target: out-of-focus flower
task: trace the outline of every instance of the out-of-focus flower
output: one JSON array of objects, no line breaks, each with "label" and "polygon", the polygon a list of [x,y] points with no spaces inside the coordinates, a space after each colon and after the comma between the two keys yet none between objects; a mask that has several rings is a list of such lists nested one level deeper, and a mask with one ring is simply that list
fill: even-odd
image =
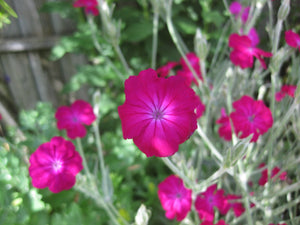
[{"label": "out-of-focus flower", "polygon": [[275,99],[276,101],[280,101],[287,95],[293,98],[295,97],[295,92],[297,88],[297,86],[293,85],[283,85],[281,88],[281,90],[275,94]]},{"label": "out-of-focus flower", "polygon": [[219,136],[225,140],[227,141],[231,141],[232,137],[232,131],[230,122],[230,118],[226,113],[225,108],[221,108],[221,116],[216,122],[217,124],[221,124],[221,125],[218,130]]},{"label": "out-of-focus flower", "polygon": [[84,125],[90,125],[95,121],[96,117],[93,111],[92,107],[89,103],[82,100],[76,100],[70,107],[66,106],[62,106],[58,108],[56,112],[55,117],[57,120],[57,127],[59,130],[66,129],[67,133],[67,135],[70,139],[74,139],[78,137],[83,138],[86,134],[86,129]]},{"label": "out-of-focus flower", "polygon": [[83,168],[82,163],[82,159],[78,152],[75,150],[75,146],[70,142],[61,137],[53,137],[50,142],[47,142],[39,146],[35,152],[31,155],[29,160],[30,164],[29,170],[29,174],[32,179],[32,185],[37,188],[42,189],[48,187],[51,192],[55,193],[72,188],[76,181],[76,176]]},{"label": "out-of-focus flower", "polygon": [[228,211],[232,208],[234,212],[234,215],[237,217],[241,216],[244,213],[245,209],[243,205],[239,200],[241,200],[241,196],[232,194],[229,194],[225,196],[226,200],[226,211]]},{"label": "out-of-focus flower", "polygon": [[208,187],[206,191],[201,193],[197,195],[195,203],[195,207],[198,213],[200,219],[205,221],[212,222],[214,219],[214,208],[217,208],[220,212],[221,214],[225,215],[227,211],[226,206],[226,199],[224,195],[224,190],[220,189],[217,190],[217,186],[218,185],[214,184],[209,187]]},{"label": "out-of-focus flower", "polygon": [[267,52],[266,52],[258,48],[253,47],[251,39],[248,36],[244,35],[240,35],[235,33],[230,35],[229,40],[229,47],[233,48],[233,50],[230,54],[230,58],[233,64],[237,66],[239,66],[243,69],[252,67],[254,62],[253,57],[256,57],[260,62],[263,68],[266,69],[267,67],[263,57],[271,57],[273,53]]},{"label": "out-of-focus flower", "polygon": [[158,196],[162,205],[163,209],[167,212],[165,214],[168,219],[172,219],[176,218],[177,221],[182,221],[187,215],[191,209],[192,201],[192,190],[188,189],[184,186],[183,181],[178,177],[174,175],[171,175],[158,185]]},{"label": "out-of-focus flower", "polygon": [[255,100],[249,96],[244,96],[238,100],[233,103],[233,108],[236,110],[229,115],[233,123],[234,128],[236,135],[240,138],[245,138],[252,134],[253,136],[250,142],[256,142],[259,136],[267,132],[269,128],[271,128],[273,124],[273,120],[271,110],[266,106],[262,100]]},{"label": "out-of-focus flower", "polygon": [[[182,70],[178,70],[176,75],[179,76],[181,76],[185,78],[187,84],[190,86],[193,81],[195,84],[199,84],[198,83],[194,76],[192,71],[189,69],[188,65],[183,58],[180,59],[180,63],[182,66]],[[201,73],[200,60],[195,53],[187,53],[186,56],[194,71],[201,81],[202,80],[203,80]]]},{"label": "out-of-focus flower", "polygon": [[172,69],[180,63],[177,62],[168,62],[166,65],[159,67],[156,71],[159,77],[167,77]]},{"label": "out-of-focus flower", "polygon": [[149,69],[140,72],[138,76],[130,76],[125,82],[125,93],[126,99],[123,105],[119,106],[118,110],[122,125],[123,135],[124,139],[132,139],[139,149],[149,157],[151,156],[164,157],[170,156],[177,152],[179,145],[188,139],[197,127],[197,118],[195,110],[200,104],[200,100],[191,87],[186,85],[183,78],[178,76],[171,76],[167,78],[160,78],[153,69]]},{"label": "out-of-focus flower", "polygon": [[300,38],[299,34],[296,33],[291,30],[289,30],[285,32],[285,39],[288,45],[294,48],[298,48],[300,51]]},{"label": "out-of-focus flower", "polygon": [[221,220],[219,221],[215,224],[211,221],[204,221],[199,225],[229,225],[224,223],[226,222],[223,220]]},{"label": "out-of-focus flower", "polygon": [[249,16],[250,7],[248,6],[249,7],[244,7],[237,1],[235,1],[231,3],[229,7],[229,10],[231,14],[235,15],[236,20],[237,19],[240,18],[244,25],[247,21]]},{"label": "out-of-focus flower", "polygon": [[85,9],[85,13],[88,14],[93,14],[95,16],[99,15],[99,11],[97,7],[98,5],[98,4],[97,0],[78,0],[73,3],[73,7],[77,8],[79,7],[83,7]]},{"label": "out-of-focus flower", "polygon": [[[261,178],[260,178],[258,183],[259,183],[260,186],[264,186],[268,181],[268,169],[264,169],[261,174]],[[271,178],[273,178],[279,173],[280,169],[280,168],[276,166],[276,167],[273,168],[271,172]],[[280,173],[279,178],[281,180],[286,180],[287,178],[287,171],[286,173],[285,171]],[[261,163],[259,166],[259,168],[261,168],[265,167],[265,163]]]},{"label": "out-of-focus flower", "polygon": [[258,45],[260,41],[258,34],[255,28],[251,28],[247,36],[250,38],[252,45],[252,47],[254,47]]}]

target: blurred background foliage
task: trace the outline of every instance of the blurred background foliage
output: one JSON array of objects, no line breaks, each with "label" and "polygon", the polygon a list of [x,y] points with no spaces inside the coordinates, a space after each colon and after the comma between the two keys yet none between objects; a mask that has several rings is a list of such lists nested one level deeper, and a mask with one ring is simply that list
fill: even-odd
[{"label": "blurred background foliage", "polygon": [[[116,67],[122,71],[122,66],[102,28],[100,17],[93,18],[99,28],[96,34],[97,40],[102,46],[101,56],[95,49],[90,28],[83,10],[72,6],[72,2],[50,1],[41,8],[41,13],[57,12],[60,16],[71,18],[77,22],[77,30],[71,35],[63,38],[52,50],[51,59],[58,60],[67,53],[83,53],[87,56],[89,63],[77,68],[77,72],[63,89],[62,95],[79,90],[82,85],[88,84],[90,96],[97,91],[101,92],[99,101],[100,129],[106,165],[109,165],[114,194],[114,203],[123,217],[129,221],[133,221],[138,208],[143,203],[153,212],[149,224],[177,224],[177,221],[169,221],[165,217],[157,196],[157,184],[171,173],[161,161],[155,158],[146,158],[131,141],[123,139],[117,108],[124,101],[123,82],[106,62],[105,57],[110,58]],[[58,194],[53,194],[46,189],[39,190],[32,187],[28,173],[28,156],[41,144],[48,141],[54,136],[58,135],[65,136],[66,133],[57,131],[54,115],[56,110],[49,103],[39,103],[34,110],[19,112],[19,128],[5,128],[1,131],[3,136],[0,140],[0,224],[7,225],[19,225],[50,224],[54,225],[85,224],[108,224],[108,218],[103,211],[96,206],[93,201],[85,196],[75,187],[68,191],[64,191]],[[113,15],[116,20],[121,22],[121,33],[120,46],[132,70],[132,75],[150,67],[151,61],[152,37],[152,18],[153,10],[150,2],[145,0],[108,0],[108,5],[115,4]],[[193,51],[195,31],[199,27],[211,46],[216,46],[218,41],[229,18],[229,14],[225,9],[222,1],[218,0],[174,0],[173,9],[173,22],[190,50]],[[165,23],[160,18],[159,27],[159,36],[157,58],[158,67],[169,61],[178,61],[180,57],[171,39]],[[82,140],[90,168],[97,170],[97,154],[94,143],[94,137],[91,132]],[[0,0],[1,9],[0,18],[0,27],[5,23],[9,23],[8,18],[16,15],[4,2]],[[209,160],[204,162],[203,172],[212,170],[212,165]],[[295,14],[292,18],[290,27],[299,26],[294,18],[299,18],[298,12],[294,10]],[[180,146],[181,149],[196,148],[196,144],[189,142]],[[207,60],[211,60],[214,54],[215,48],[211,48]],[[20,131],[27,139],[17,138]],[[225,36],[229,36],[229,28]],[[223,39],[224,45],[228,39]]]}]

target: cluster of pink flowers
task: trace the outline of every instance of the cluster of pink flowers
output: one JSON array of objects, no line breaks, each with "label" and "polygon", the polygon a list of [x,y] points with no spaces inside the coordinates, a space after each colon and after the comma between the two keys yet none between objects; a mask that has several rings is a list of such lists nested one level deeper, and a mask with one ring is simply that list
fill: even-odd
[{"label": "cluster of pink flowers", "polygon": [[73,7],[77,8],[79,7],[83,7],[85,9],[85,13],[87,14],[91,14],[95,16],[99,15],[99,11],[97,7],[98,5],[98,4],[97,0],[77,0],[73,3]]},{"label": "cluster of pink flowers", "polygon": [[233,108],[236,110],[229,115],[226,115],[225,109],[221,109],[221,117],[215,122],[221,125],[218,131],[219,134],[225,141],[231,141],[232,131],[230,120],[231,119],[234,129],[235,134],[240,138],[245,138],[252,134],[253,136],[250,142],[256,142],[259,136],[265,133],[272,127],[273,123],[273,119],[271,111],[264,103],[262,100],[255,100],[249,96],[244,96],[238,100],[233,103]]},{"label": "cluster of pink flowers", "polygon": [[148,69],[140,72],[138,76],[130,76],[125,82],[125,93],[126,99],[123,105],[119,106],[118,110],[122,125],[123,135],[124,139],[132,139],[139,149],[148,157],[152,156],[163,157],[170,156],[177,152],[179,145],[187,140],[193,133],[197,126],[197,115],[196,110],[201,104],[200,98],[195,93],[185,82],[183,77],[177,76],[171,76],[167,78],[159,77],[154,69]]},{"label": "cluster of pink flowers", "polygon": [[[29,170],[29,174],[32,179],[32,185],[35,187],[40,189],[48,187],[51,192],[55,193],[72,188],[76,181],[76,175],[83,169],[81,156],[75,149],[75,147],[71,141],[66,140],[62,137],[54,137],[48,142],[41,144],[31,156],[29,160],[30,164]],[[76,100],[70,107],[64,106],[59,107],[55,115],[57,122],[57,126],[59,130],[66,129],[67,135],[70,139],[81,138],[86,135],[86,130],[83,124],[90,125],[96,118],[91,105],[83,100]]]},{"label": "cluster of pink flowers", "polygon": [[[264,186],[268,181],[268,170],[267,168],[263,170],[261,174],[261,178],[260,178],[258,183],[259,183],[260,186]],[[280,168],[276,166],[276,167],[273,168],[271,172],[271,178],[272,178],[276,177],[279,172],[280,172]],[[279,179],[283,181],[287,179],[287,173],[288,172],[284,171],[282,172],[278,175]],[[261,163],[259,166],[259,168],[264,168],[266,166],[265,163]]]},{"label": "cluster of pink flowers", "polygon": [[[205,192],[198,193],[195,202],[195,208],[202,222],[201,224],[213,224],[215,216],[215,209],[217,209],[222,215],[226,215],[231,208],[233,211],[235,216],[238,217],[242,215],[245,210],[242,203],[240,202],[241,196],[231,194],[229,195],[224,195],[224,189],[217,189],[217,185],[214,184],[208,187]],[[192,190],[185,187],[182,180],[178,176],[172,175],[168,177],[158,185],[158,195],[163,208],[166,212],[165,216],[169,219],[175,219],[178,221],[182,221],[187,215],[190,211],[192,206]],[[217,224],[225,224],[224,220],[220,220]]]},{"label": "cluster of pink flowers", "polygon": [[278,101],[280,101],[287,95],[293,98],[295,97],[295,92],[297,88],[297,86],[293,85],[283,85],[278,93],[277,91],[275,95],[275,100]]}]

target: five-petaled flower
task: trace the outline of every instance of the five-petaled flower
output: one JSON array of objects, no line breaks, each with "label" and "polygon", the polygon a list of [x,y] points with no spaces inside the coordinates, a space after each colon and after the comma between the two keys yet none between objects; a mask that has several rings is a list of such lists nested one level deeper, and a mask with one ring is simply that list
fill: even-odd
[{"label": "five-petaled flower", "polygon": [[198,56],[194,53],[193,52],[186,54],[186,57],[191,66],[193,70],[193,71],[190,69],[187,63],[182,56],[181,60],[180,58],[180,63],[182,67],[182,69],[177,71],[177,76],[181,76],[185,78],[187,84],[190,86],[192,82],[196,84],[198,84],[197,80],[194,75],[193,72],[194,72],[197,77],[201,80],[203,80],[201,73],[200,60]]},{"label": "five-petaled flower", "polygon": [[122,125],[123,135],[124,139],[132,139],[139,149],[149,157],[151,156],[164,157],[170,156],[177,152],[179,145],[188,139],[193,133],[197,126],[197,118],[195,110],[200,104],[200,100],[193,90],[188,86],[180,76],[173,76],[166,78],[162,78],[158,77],[154,69],[148,69],[140,72],[138,76],[130,76],[125,82],[125,93],[126,99],[123,105],[119,106],[118,110]]},{"label": "five-petaled flower", "polygon": [[80,7],[84,7],[86,15],[87,14],[94,14],[92,15],[97,16],[99,13],[98,7],[97,9],[98,4],[97,0],[78,0],[73,3],[73,7],[77,8]]},{"label": "five-petaled flower", "polygon": [[237,66],[239,66],[243,69],[252,67],[254,62],[253,57],[256,57],[260,62],[263,68],[266,69],[267,67],[263,57],[271,57],[273,53],[267,52],[266,52],[258,48],[254,47],[252,42],[250,38],[249,37],[245,35],[240,35],[235,33],[230,35],[229,40],[229,47],[233,48],[233,50],[230,54],[230,58],[233,64]]},{"label": "five-petaled flower", "polygon": [[227,212],[232,208],[234,212],[234,215],[237,217],[241,216],[244,213],[245,209],[241,201],[242,196],[231,194],[227,194],[225,198],[226,198],[226,210]]},{"label": "five-petaled flower", "polygon": [[232,131],[230,122],[230,118],[226,113],[225,108],[221,108],[221,116],[216,122],[217,124],[221,124],[221,125],[218,130],[219,136],[225,140],[227,141],[231,141],[232,137]]},{"label": "five-petaled flower", "polygon": [[172,219],[176,218],[177,221],[182,221],[187,215],[191,209],[192,201],[192,191],[184,186],[183,181],[178,177],[174,175],[171,175],[158,185],[158,196],[162,205],[163,209],[167,212],[165,214],[168,219]]},{"label": "five-petaled flower", "polygon": [[76,181],[76,176],[83,168],[82,163],[82,159],[78,152],[75,150],[75,146],[70,142],[61,137],[54,137],[48,142],[44,143],[38,147],[36,151],[31,155],[29,160],[30,164],[29,170],[29,174],[32,179],[32,185],[37,188],[42,189],[48,187],[51,192],[56,193],[69,189],[73,187]]},{"label": "five-petaled flower", "polygon": [[288,45],[294,48],[298,48],[300,51],[300,38],[299,34],[296,33],[291,30],[289,30],[285,32],[285,39]]},{"label": "five-petaled flower", "polygon": [[[261,177],[258,182],[260,186],[264,186],[268,181],[268,170],[267,168],[265,169],[261,172]],[[273,168],[271,172],[271,178],[277,177],[277,175],[280,171],[280,168],[276,166],[276,167]],[[284,171],[280,173],[278,177],[279,177],[280,180],[286,180],[287,178],[287,173],[288,172]],[[266,166],[265,163],[261,163],[259,166],[259,168],[262,168]]]},{"label": "five-petaled flower", "polygon": [[158,76],[163,77],[167,77],[172,69],[179,64],[177,63],[179,62],[171,62],[173,61],[169,62],[166,65],[159,67],[156,71],[158,75]]},{"label": "five-petaled flower", "polygon": [[297,88],[297,86],[295,85],[283,85],[281,88],[281,90],[275,94],[275,99],[276,101],[280,101],[287,95],[293,98],[295,97],[295,92]]},{"label": "five-petaled flower", "polygon": [[86,129],[84,125],[90,125],[95,121],[96,117],[90,104],[82,100],[76,100],[70,107],[66,106],[62,106],[58,108],[56,112],[55,117],[57,120],[57,127],[59,130],[66,129],[67,133],[67,135],[70,139],[74,139],[78,137],[83,138],[86,134]]},{"label": "five-petaled flower", "polygon": [[217,184],[214,184],[209,187],[208,187],[206,191],[198,194],[196,198],[195,205],[195,207],[198,213],[200,219],[206,221],[204,220],[211,222],[214,220],[214,209],[215,207],[219,210],[221,214],[225,215],[226,214],[228,210],[226,207],[227,203],[226,201],[227,201],[224,195],[224,190],[220,189],[217,190]]},{"label": "five-petaled flower", "polygon": [[245,138],[252,134],[253,136],[250,142],[256,142],[259,136],[267,132],[269,128],[271,128],[273,124],[273,119],[271,111],[264,103],[262,100],[255,100],[249,96],[244,96],[238,100],[233,103],[233,108],[236,110],[230,114],[230,118],[231,118],[236,135],[240,138]]}]

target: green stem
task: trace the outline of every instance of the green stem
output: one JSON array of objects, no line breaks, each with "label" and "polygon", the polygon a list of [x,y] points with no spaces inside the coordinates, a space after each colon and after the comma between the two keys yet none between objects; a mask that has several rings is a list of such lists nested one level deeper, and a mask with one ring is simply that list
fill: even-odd
[{"label": "green stem", "polygon": [[103,56],[106,61],[109,65],[114,71],[123,82],[125,79],[123,75],[116,67],[108,57],[104,55],[102,55],[102,48],[97,38],[95,25],[92,17],[88,16],[88,23],[90,27],[93,43],[95,47],[99,54]]},{"label": "green stem", "polygon": [[92,181],[93,180],[88,166],[85,156],[82,146],[81,140],[80,138],[76,138],[76,142],[77,144],[78,150],[82,158],[83,162],[84,169],[87,176],[90,181]]},{"label": "green stem", "polygon": [[162,157],[162,160],[165,164],[173,173],[177,175],[184,180],[184,182],[190,186],[191,187],[193,187],[193,184],[186,176],[168,157]]},{"label": "green stem", "polygon": [[203,140],[207,145],[211,151],[212,153],[219,161],[221,163],[223,162],[223,158],[222,156],[212,143],[208,138],[204,132],[203,131],[199,123],[198,122],[197,131],[198,133]]},{"label": "green stem", "polygon": [[195,79],[198,83],[199,85],[201,84],[200,79],[192,66],[186,56],[186,52],[184,52],[184,49],[181,43],[181,40],[178,38],[176,30],[172,22],[172,0],[168,0],[166,7],[166,21],[169,32],[174,43],[177,49],[184,60],[188,67],[191,71]]},{"label": "green stem", "polygon": [[121,50],[119,45],[113,44],[113,46],[122,64],[125,69],[127,74],[130,75],[130,69],[122,52],[122,50]]},{"label": "green stem", "polygon": [[153,4],[154,9],[153,24],[153,31],[152,48],[152,55],[151,64],[151,68],[156,69],[156,59],[157,53],[158,37],[158,33],[159,15],[159,10],[156,5],[157,4]]}]

